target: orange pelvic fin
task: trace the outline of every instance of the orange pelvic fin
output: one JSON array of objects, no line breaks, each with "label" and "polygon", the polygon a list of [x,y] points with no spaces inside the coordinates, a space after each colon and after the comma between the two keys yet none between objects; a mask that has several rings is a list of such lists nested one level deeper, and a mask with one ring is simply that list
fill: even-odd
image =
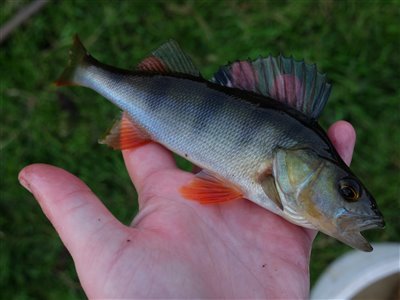
[{"label": "orange pelvic fin", "polygon": [[187,199],[197,201],[203,204],[215,204],[243,198],[243,193],[238,187],[231,183],[218,178],[215,176],[210,174],[205,171],[202,171],[196,175],[196,176],[191,182],[180,189],[182,196]]},{"label": "orange pelvic fin", "polygon": [[117,120],[107,134],[104,139],[100,140],[99,139],[99,143],[107,145],[114,149],[119,149],[121,150],[133,148],[151,142],[149,134],[132,121],[126,112],[123,112],[121,118],[122,119]]}]

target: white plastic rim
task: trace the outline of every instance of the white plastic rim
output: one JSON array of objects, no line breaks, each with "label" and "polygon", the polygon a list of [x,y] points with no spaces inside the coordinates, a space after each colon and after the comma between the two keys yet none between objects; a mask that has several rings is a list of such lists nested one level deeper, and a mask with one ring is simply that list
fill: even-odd
[{"label": "white plastic rim", "polygon": [[400,243],[381,243],[372,245],[374,250],[368,253],[354,250],[344,255],[333,262],[320,277],[312,289],[310,299],[350,299],[352,298],[367,287],[380,280],[396,273],[400,274]]}]

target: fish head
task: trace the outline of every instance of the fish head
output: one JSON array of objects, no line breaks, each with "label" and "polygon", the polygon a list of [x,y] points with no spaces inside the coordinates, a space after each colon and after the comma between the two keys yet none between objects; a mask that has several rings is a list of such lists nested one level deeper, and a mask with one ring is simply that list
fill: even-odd
[{"label": "fish head", "polygon": [[384,227],[384,221],[373,197],[364,186],[345,164],[341,164],[320,156],[310,149],[284,150],[280,149],[276,152],[273,169],[276,187],[281,201],[284,212],[288,218],[294,221],[302,220],[299,225],[305,224],[309,227],[319,230],[357,249],[365,251],[372,251],[372,247],[360,232],[364,230]]}]

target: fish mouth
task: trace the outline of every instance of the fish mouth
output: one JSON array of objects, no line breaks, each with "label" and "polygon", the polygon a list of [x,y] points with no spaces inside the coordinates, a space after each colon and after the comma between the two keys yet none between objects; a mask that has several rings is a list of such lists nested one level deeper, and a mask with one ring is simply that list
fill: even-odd
[{"label": "fish mouth", "polygon": [[372,252],[373,248],[360,232],[371,229],[384,228],[385,224],[384,219],[380,216],[372,216],[348,215],[341,219],[342,226],[338,226],[342,228],[342,230],[337,231],[335,237],[339,240],[356,249],[368,252]]},{"label": "fish mouth", "polygon": [[377,215],[360,215],[352,213],[348,211],[343,215],[339,219],[341,220],[339,222],[344,231],[352,231],[356,230],[359,231],[363,231],[371,229],[378,229],[376,228],[383,229],[385,226],[385,222],[381,214]]},{"label": "fish mouth", "polygon": [[385,222],[382,217],[378,216],[372,218],[370,217],[366,220],[367,219],[362,220],[363,224],[358,228],[360,231],[364,231],[366,230],[380,228],[378,229],[383,229],[385,226]]}]

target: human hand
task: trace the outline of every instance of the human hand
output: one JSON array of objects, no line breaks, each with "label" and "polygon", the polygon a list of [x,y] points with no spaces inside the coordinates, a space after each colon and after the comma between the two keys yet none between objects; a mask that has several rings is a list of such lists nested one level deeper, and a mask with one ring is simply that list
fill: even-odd
[{"label": "human hand", "polygon": [[[126,166],[139,195],[139,211],[130,226],[123,225],[111,214],[85,184],[73,175],[53,166],[37,164],[26,167],[20,172],[19,179],[22,185],[32,192],[72,256],[83,288],[89,298],[291,298],[307,298],[309,291],[309,260],[312,242],[315,236],[315,231],[296,226],[247,200],[238,200],[223,204],[205,205],[183,199],[178,191],[180,187],[191,180],[194,175],[178,169],[170,152],[158,144],[152,143],[123,152]],[[327,134],[346,163],[350,163],[355,140],[355,131],[349,123],[340,121],[331,126]]]}]

